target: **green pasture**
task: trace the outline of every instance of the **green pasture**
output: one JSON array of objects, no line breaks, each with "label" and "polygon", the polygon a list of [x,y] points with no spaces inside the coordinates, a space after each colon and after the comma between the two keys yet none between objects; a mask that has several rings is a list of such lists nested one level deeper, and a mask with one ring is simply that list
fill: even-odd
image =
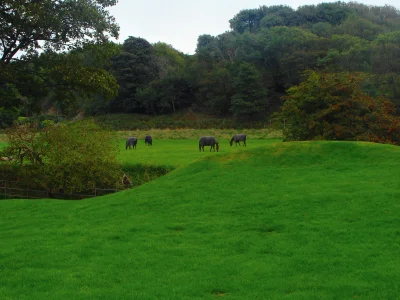
[{"label": "green pasture", "polygon": [[400,292],[400,175],[400,148],[396,146],[353,142],[302,142],[284,143],[265,140],[249,141],[247,149],[223,146],[220,153],[198,152],[197,140],[154,141],[154,147],[145,147],[141,140],[137,150],[125,151],[121,140],[121,163],[160,163],[177,167],[175,171],[139,187],[111,195],[79,201],[41,200],[37,201],[17,200],[0,201],[0,299],[308,299],[398,299]]},{"label": "green pasture", "polygon": [[273,143],[279,142],[279,139],[251,139],[247,141],[247,147],[232,145],[234,146],[229,146],[230,139],[219,139],[219,152],[210,151],[210,146],[204,146],[204,152],[199,151],[198,139],[193,139],[171,140],[167,139],[157,140],[153,140],[153,146],[148,146],[144,144],[144,139],[140,139],[135,150],[126,150],[126,141],[124,139],[119,142],[120,154],[119,158],[122,165],[136,164],[153,165],[159,165],[171,168],[184,167],[190,163],[208,156],[221,155],[238,151],[248,151],[257,147]]}]

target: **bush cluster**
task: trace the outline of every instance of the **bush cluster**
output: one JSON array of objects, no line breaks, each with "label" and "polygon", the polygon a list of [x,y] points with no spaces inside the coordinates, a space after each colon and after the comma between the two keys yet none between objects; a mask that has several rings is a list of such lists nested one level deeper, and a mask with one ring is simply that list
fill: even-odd
[{"label": "bush cluster", "polygon": [[6,178],[26,182],[29,188],[43,188],[51,192],[62,191],[66,193],[75,192],[82,192],[96,188],[122,188],[121,183],[123,172],[117,160],[118,151],[118,142],[112,133],[101,128],[92,120],[86,120],[77,122],[68,123],[48,124],[48,127],[41,129],[31,123],[17,124],[6,131],[9,141],[8,146],[1,155],[12,158],[8,166],[3,164],[2,174],[8,174]]},{"label": "bush cluster", "polygon": [[370,88],[370,78],[368,74],[362,73],[319,73],[312,71],[306,73],[307,77],[300,85],[290,88],[287,96],[283,97],[285,102],[278,117],[286,121],[287,125],[283,132],[285,140],[313,140],[317,139],[332,140],[353,140],[400,144],[400,119],[395,114],[395,104],[380,96],[373,97]]}]

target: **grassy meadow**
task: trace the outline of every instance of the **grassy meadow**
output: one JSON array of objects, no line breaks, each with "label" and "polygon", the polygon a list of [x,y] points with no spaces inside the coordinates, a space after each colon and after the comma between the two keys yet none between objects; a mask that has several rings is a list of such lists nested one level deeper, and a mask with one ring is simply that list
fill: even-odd
[{"label": "grassy meadow", "polygon": [[142,138],[136,150],[126,151],[121,138],[121,164],[143,164],[166,165],[176,168],[173,172],[134,189],[111,195],[79,201],[37,200],[0,200],[0,299],[276,299],[398,299],[400,292],[400,202],[400,148],[396,146],[353,142],[301,142],[283,143],[275,139],[248,139],[248,148],[229,146],[227,138],[220,137],[221,152],[198,152],[197,139],[154,139],[153,147],[146,147]]}]

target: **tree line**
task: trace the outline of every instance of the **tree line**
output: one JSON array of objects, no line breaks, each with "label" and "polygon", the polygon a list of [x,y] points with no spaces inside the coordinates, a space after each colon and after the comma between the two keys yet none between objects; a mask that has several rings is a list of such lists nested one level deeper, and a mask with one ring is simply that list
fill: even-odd
[{"label": "tree line", "polygon": [[[317,5],[305,5],[295,9],[284,5],[259,7],[240,11],[229,21],[231,30],[215,36],[205,34],[199,36],[195,55],[186,55],[162,42],[152,44],[142,38],[131,36],[121,44],[112,43],[108,39],[118,36],[118,26],[105,8],[114,5],[117,1],[90,0],[80,1],[23,1],[7,0],[0,3],[1,35],[0,56],[0,127],[8,126],[19,116],[30,117],[48,112],[74,117],[79,111],[89,115],[117,113],[169,114],[184,108],[220,116],[233,116],[243,118],[262,118],[280,110],[289,89],[319,76],[310,77],[309,70],[313,70],[325,78],[329,74],[365,74],[359,83],[364,94],[373,97],[384,97],[396,106],[400,105],[400,11],[391,6],[371,6],[353,2],[322,3]],[[47,18],[38,18],[46,13]]]}]

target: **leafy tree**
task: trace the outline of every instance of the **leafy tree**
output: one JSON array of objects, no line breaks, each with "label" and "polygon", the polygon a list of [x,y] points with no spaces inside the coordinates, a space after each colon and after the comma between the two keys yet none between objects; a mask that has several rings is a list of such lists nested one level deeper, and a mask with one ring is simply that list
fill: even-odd
[{"label": "leafy tree", "polygon": [[379,35],[372,43],[372,59],[372,72],[379,74],[391,73],[400,74],[400,30]]},{"label": "leafy tree", "polygon": [[209,111],[219,115],[224,115],[229,113],[231,104],[231,98],[233,94],[233,69],[232,65],[228,64],[218,64],[220,65],[215,65],[214,69],[199,83],[198,91],[196,96],[199,103],[203,106]]},{"label": "leafy tree", "polygon": [[360,17],[356,15],[351,15],[339,26],[335,29],[335,33],[342,34],[346,34],[359,37],[366,40],[371,41],[377,37],[377,36],[385,31],[384,27],[381,26],[367,19]]},{"label": "leafy tree", "polygon": [[183,74],[184,69],[186,65],[186,59],[184,54],[176,50],[170,45],[164,43],[158,42],[153,46],[154,50],[155,59],[155,63],[159,72],[158,78],[162,78],[170,74]]},{"label": "leafy tree", "polygon": [[138,89],[136,97],[141,106],[147,110],[145,112],[155,114],[162,113],[169,113],[177,111],[179,109],[190,106],[193,100],[193,93],[191,84],[183,77],[170,75],[171,76],[166,76],[159,80],[152,81],[150,85],[143,89]]},{"label": "leafy tree", "polygon": [[316,139],[339,140],[358,140],[398,144],[400,140],[400,119],[394,116],[395,109],[393,103],[382,97],[373,97],[367,94],[363,88],[371,80],[366,73],[318,73],[314,71],[307,71],[305,80],[299,85],[289,89],[287,96],[283,97],[284,103],[279,118],[284,119],[288,125],[284,130],[285,140],[311,140]]},{"label": "leafy tree", "polygon": [[137,101],[136,96],[137,90],[144,88],[154,80],[158,79],[159,74],[159,70],[155,59],[153,46],[145,39],[133,37],[131,36],[125,40],[121,48],[121,54],[118,55],[112,58],[112,64],[111,71],[117,79],[119,86],[120,86],[118,95],[110,104],[112,112],[141,112],[142,108],[140,102]]},{"label": "leafy tree", "polygon": [[230,26],[233,30],[240,33],[244,33],[246,31],[253,33],[258,31],[260,27],[260,22],[262,18],[266,15],[263,7],[261,7],[257,9],[246,9],[241,11],[230,20],[229,19]]},{"label": "leafy tree", "polygon": [[263,7],[264,12],[265,10],[266,15],[261,19],[260,23],[260,27],[264,28],[268,28],[278,26],[296,26],[298,21],[297,20],[295,11],[291,7],[284,5],[276,5],[278,6]]},{"label": "leafy tree", "polygon": [[298,83],[300,79],[301,72],[308,68],[315,67],[319,57],[325,55],[328,44],[322,39],[306,30],[296,27],[277,26],[270,29],[262,29],[258,35],[259,44],[264,46],[260,52],[265,66],[271,73],[276,86],[282,86],[282,88],[286,88]]},{"label": "leafy tree", "polygon": [[[102,58],[104,62],[110,54],[109,49],[114,54],[107,41],[111,37],[118,37],[119,27],[106,8],[115,5],[117,1],[111,0],[54,1],[50,0],[31,1],[21,0],[6,0],[0,2],[0,93],[5,99],[0,105],[6,111],[13,111],[22,105],[27,114],[34,112],[39,109],[41,100],[52,92],[60,93],[54,96],[59,99],[68,98],[68,102],[75,102],[76,98],[84,92],[90,92],[95,89],[108,95],[115,93],[116,87],[113,79],[109,77],[99,64],[95,65],[84,61],[79,52],[86,51],[90,48],[91,55],[98,60]],[[65,53],[72,50],[71,54]]]},{"label": "leafy tree", "polygon": [[245,116],[250,117],[258,113],[266,111],[268,103],[267,92],[266,88],[263,85],[261,74],[253,65],[244,62],[239,64],[236,69],[233,81],[233,87],[234,93],[231,102],[231,110],[235,116]]},{"label": "leafy tree", "polygon": [[3,0],[0,4],[0,61],[3,65],[10,63],[17,53],[22,52],[29,54],[38,53],[39,49],[50,51],[68,50],[81,47],[89,42],[103,42],[111,37],[118,37],[119,28],[114,19],[105,8],[116,5],[117,0],[87,0],[77,1],[67,0],[63,1],[43,0],[38,1],[14,0]]},{"label": "leafy tree", "polygon": [[333,27],[330,23],[326,22],[319,22],[317,23],[312,25],[311,30],[311,32],[320,37],[329,38],[331,38],[333,31]]},{"label": "leafy tree", "polygon": [[369,72],[371,69],[371,51],[370,42],[355,36],[345,34],[343,35],[338,35],[334,34],[330,41],[330,48],[325,57],[318,59],[318,65],[325,68],[330,71],[336,72],[345,71],[358,71]]}]

